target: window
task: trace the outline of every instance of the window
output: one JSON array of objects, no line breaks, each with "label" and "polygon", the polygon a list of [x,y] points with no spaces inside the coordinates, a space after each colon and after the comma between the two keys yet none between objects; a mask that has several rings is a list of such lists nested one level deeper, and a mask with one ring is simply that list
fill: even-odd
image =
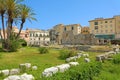
[{"label": "window", "polygon": [[108,31],[109,30],[105,30],[106,34]]},{"label": "window", "polygon": [[40,38],[39,39],[40,41]]},{"label": "window", "polygon": [[99,29],[98,28],[98,26],[95,26],[95,30]]},{"label": "window", "polygon": [[41,37],[42,37],[42,34],[38,35]]},{"label": "window", "polygon": [[74,27],[72,25],[71,30],[74,30]]},{"label": "window", "polygon": [[64,31],[66,31],[66,27],[65,26]]},{"label": "window", "polygon": [[30,37],[32,37],[32,34],[30,32]]},{"label": "window", "polygon": [[34,38],[34,34],[33,32],[33,36]]},{"label": "window", "polygon": [[36,37],[38,37],[38,34],[36,34]]},{"label": "window", "polygon": [[107,23],[107,21],[104,22]]},{"label": "window", "polygon": [[98,22],[94,22],[94,25],[98,25]]}]

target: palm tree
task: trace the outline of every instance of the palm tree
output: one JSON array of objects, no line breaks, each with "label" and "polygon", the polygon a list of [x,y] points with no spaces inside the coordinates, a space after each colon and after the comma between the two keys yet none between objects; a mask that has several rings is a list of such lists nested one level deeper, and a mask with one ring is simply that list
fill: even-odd
[{"label": "palm tree", "polygon": [[[4,20],[4,15],[6,11],[6,7],[5,4],[6,0],[0,0],[0,12],[2,24],[3,36],[4,38],[3,39],[5,40],[5,33]],[[2,31],[1,30],[1,32],[2,32]],[[1,35],[2,37],[2,34]]]},{"label": "palm tree", "polygon": [[24,24],[27,18],[30,22],[32,20],[36,20],[33,16],[36,14],[32,12],[34,11],[33,10],[27,6],[25,5],[20,5],[20,9],[19,7],[20,12],[19,10],[20,14],[19,17],[21,21],[19,33],[17,34],[16,38],[18,38],[20,34]]},{"label": "palm tree", "polygon": [[6,11],[8,18],[8,23],[7,21],[8,25],[7,23],[8,27],[7,26],[8,30],[8,34],[7,34],[9,38],[12,30],[12,26],[14,21],[15,20],[13,19],[17,17],[16,13],[18,9],[18,3],[22,2],[24,0],[6,0],[6,7],[7,13]]},{"label": "palm tree", "polygon": [[[6,6],[5,5],[6,10],[5,14],[6,12],[6,17],[7,23],[6,21],[7,27],[6,31],[7,35],[7,38],[5,43],[4,44],[4,48],[8,50],[10,49],[10,44],[11,46],[10,41],[11,38],[9,37],[11,37],[13,33],[12,32],[12,27],[15,17],[16,19],[18,15],[15,15],[18,13],[16,13],[18,9],[18,4],[22,1],[24,0],[5,0],[5,4]],[[3,1],[4,1],[4,0],[3,0]]]}]

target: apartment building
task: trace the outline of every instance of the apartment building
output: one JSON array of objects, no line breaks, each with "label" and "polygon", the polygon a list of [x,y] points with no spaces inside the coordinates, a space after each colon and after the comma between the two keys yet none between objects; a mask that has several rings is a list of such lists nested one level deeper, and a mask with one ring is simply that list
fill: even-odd
[{"label": "apartment building", "polygon": [[29,38],[28,45],[35,46],[48,45],[50,41],[49,32],[44,30],[34,29],[28,29],[29,33]]},{"label": "apartment building", "polygon": [[54,26],[52,30],[54,30],[54,31],[56,34],[55,33],[56,37],[56,43],[61,44],[62,39],[62,35],[65,33],[63,32],[72,31],[74,35],[80,34],[81,32],[81,25],[79,24],[71,24],[69,25],[59,24],[55,26]]},{"label": "apartment building", "polygon": [[90,33],[94,34],[95,36],[96,37],[100,39],[120,39],[120,16],[118,15],[119,16],[114,16],[111,18],[95,18],[94,20],[90,20],[89,22],[90,26]]},{"label": "apartment building", "polygon": [[[27,43],[29,40],[29,33],[27,29],[25,30],[21,30],[21,32],[19,36],[20,39],[24,39]],[[13,32],[17,34],[19,33],[19,29],[15,26],[13,28]]]},{"label": "apartment building", "polygon": [[[24,39],[27,43],[29,39],[29,35],[27,34],[29,34],[27,30],[21,30],[21,32],[19,36],[20,39]],[[19,33],[19,29],[15,26],[13,26],[12,31],[17,35]],[[7,33],[5,28],[5,38],[7,38]],[[1,30],[1,34],[4,39],[3,33],[3,30]],[[0,39],[1,39],[1,38],[0,37]]]}]

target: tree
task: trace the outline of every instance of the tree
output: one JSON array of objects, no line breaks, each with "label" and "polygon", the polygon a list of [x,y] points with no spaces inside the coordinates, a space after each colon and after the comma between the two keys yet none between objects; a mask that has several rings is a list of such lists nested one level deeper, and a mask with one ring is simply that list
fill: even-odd
[{"label": "tree", "polygon": [[[31,20],[36,20],[33,16],[34,14],[31,8],[28,7],[24,4],[20,4],[20,2],[24,1],[22,0],[0,0],[0,13],[2,24],[2,31],[0,31],[0,34],[2,34],[3,31],[3,36],[1,35],[1,36],[3,39],[3,48],[7,50],[12,49],[10,48],[12,44],[11,42],[12,40],[10,39],[14,39],[15,41],[19,40],[18,39],[20,34],[23,27],[23,25],[26,21],[26,19]],[[21,22],[20,25],[20,29],[18,34],[17,35],[13,35],[14,33],[12,27],[13,27],[13,23],[18,23],[16,22]],[[6,20],[6,29],[4,24],[5,23]],[[11,37],[15,37],[15,38],[11,38]],[[17,25],[18,27],[18,24]],[[17,40],[16,40],[15,39],[17,39]]]},{"label": "tree", "polygon": [[4,38],[2,37],[2,33],[0,33],[2,38],[5,40],[5,33],[4,20],[4,15],[6,10],[5,3],[6,0],[0,0],[0,13],[1,17],[2,25],[3,34]]},{"label": "tree", "polygon": [[27,6],[25,5],[21,5],[19,6],[20,10],[19,12],[20,12],[19,18],[20,16],[21,23],[19,33],[18,33],[16,38],[18,38],[20,34],[24,24],[27,18],[30,22],[32,20],[36,20],[33,16],[36,14],[32,12],[34,11],[33,10]]}]

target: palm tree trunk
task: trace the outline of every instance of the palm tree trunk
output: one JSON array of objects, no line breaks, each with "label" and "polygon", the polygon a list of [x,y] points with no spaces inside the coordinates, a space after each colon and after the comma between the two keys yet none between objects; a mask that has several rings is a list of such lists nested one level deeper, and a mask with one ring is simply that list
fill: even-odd
[{"label": "palm tree trunk", "polygon": [[4,14],[1,14],[2,25],[3,29],[3,34],[4,38],[3,38],[5,42],[6,38],[5,40],[6,36],[5,38],[5,32],[4,21]]},{"label": "palm tree trunk", "polygon": [[16,37],[16,40],[18,38],[20,34],[23,27],[24,22],[22,22],[20,28],[19,32]]},{"label": "palm tree trunk", "polygon": [[0,28],[0,33],[1,39],[3,39],[1,31],[1,30]]}]

